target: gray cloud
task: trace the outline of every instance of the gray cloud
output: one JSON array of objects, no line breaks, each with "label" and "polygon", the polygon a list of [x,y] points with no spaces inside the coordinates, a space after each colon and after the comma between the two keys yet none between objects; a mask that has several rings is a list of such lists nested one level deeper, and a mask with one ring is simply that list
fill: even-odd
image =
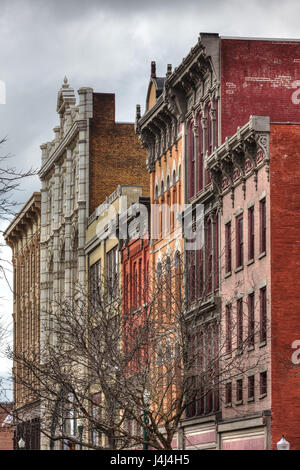
[{"label": "gray cloud", "polygon": [[[40,166],[40,144],[52,138],[52,130],[58,121],[56,113],[56,97],[64,76],[67,75],[71,84],[76,90],[82,86],[91,86],[97,91],[116,93],[116,116],[119,121],[134,121],[136,103],[144,105],[149,76],[150,62],[156,59],[158,74],[166,74],[166,63],[178,64],[196,42],[200,31],[216,32],[232,36],[295,37],[299,36],[298,20],[300,7],[297,1],[262,0],[243,2],[239,0],[189,0],[185,2],[178,0],[145,2],[136,0],[74,0],[70,1],[12,0],[0,0],[0,79],[5,81],[7,89],[7,105],[0,105],[0,136],[8,135],[6,150],[14,154],[14,162],[19,167]],[[40,188],[38,178],[32,178],[17,196],[21,202],[25,202],[31,192]]]}]

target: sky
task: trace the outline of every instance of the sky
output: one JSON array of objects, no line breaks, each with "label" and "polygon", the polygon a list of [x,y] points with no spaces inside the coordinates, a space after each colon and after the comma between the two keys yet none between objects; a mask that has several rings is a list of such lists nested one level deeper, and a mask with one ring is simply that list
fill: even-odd
[{"label": "sky", "polygon": [[[123,122],[134,122],[136,104],[141,104],[144,111],[147,88],[150,75],[150,62],[155,59],[157,66],[157,75],[164,76],[169,62],[176,67],[196,43],[200,32],[214,32],[224,36],[299,38],[300,3],[296,0],[247,0],[157,0],[145,1],[125,0],[0,0],[0,80],[6,84],[6,104],[0,104],[0,138],[7,135],[7,142],[0,149],[0,155],[11,153],[11,164],[20,169],[39,168],[41,155],[40,145],[53,138],[53,129],[58,123],[56,108],[57,93],[65,75],[76,92],[82,86],[92,87],[96,92],[114,92],[116,96],[116,120]],[[11,291],[4,280],[0,278],[0,315],[7,321],[11,319],[12,305]],[[25,181],[15,197],[23,205],[33,192],[40,190],[40,184],[37,176]],[[9,371],[11,364],[0,357],[0,375]],[[2,248],[0,256],[9,260],[11,255],[9,248]],[[7,222],[0,221],[0,229],[7,227]],[[11,271],[8,264],[7,275],[11,281]]]}]

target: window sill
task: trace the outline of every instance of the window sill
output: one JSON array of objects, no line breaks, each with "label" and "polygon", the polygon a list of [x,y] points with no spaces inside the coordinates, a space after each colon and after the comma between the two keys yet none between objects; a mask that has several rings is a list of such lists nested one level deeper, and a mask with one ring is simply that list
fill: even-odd
[{"label": "window sill", "polygon": [[227,360],[231,358],[232,357],[232,353],[230,352],[229,352],[225,354],[224,359]]},{"label": "window sill", "polygon": [[260,400],[266,397],[267,395],[267,393],[263,393],[265,394],[261,394],[259,397]]},{"label": "window sill", "polygon": [[242,265],[240,266],[235,269],[235,273],[237,273],[243,270],[244,268],[244,266]]},{"label": "window sill", "polygon": [[250,397],[252,398],[248,398],[247,402],[249,403],[254,402],[254,397]]},{"label": "window sill", "polygon": [[228,272],[224,275],[224,279],[225,279],[231,276],[232,274],[231,270],[230,272]]},{"label": "window sill", "polygon": [[238,400],[240,401],[236,401],[235,405],[238,406],[243,405],[243,400]]},{"label": "window sill", "polygon": [[266,256],[266,251],[262,252],[258,257],[258,259],[261,259]]},{"label": "window sill", "polygon": [[251,259],[247,262],[247,266],[249,266],[253,264],[254,262],[254,258]]},{"label": "window sill", "polygon": [[263,342],[260,342],[259,346],[260,348],[266,346],[267,342],[266,344],[266,341],[261,341]]},{"label": "window sill", "polygon": [[225,404],[225,408],[231,408],[232,407],[232,403],[227,403],[229,404]]},{"label": "window sill", "polygon": [[249,352],[255,349],[254,345],[248,346],[248,349],[247,349]]}]

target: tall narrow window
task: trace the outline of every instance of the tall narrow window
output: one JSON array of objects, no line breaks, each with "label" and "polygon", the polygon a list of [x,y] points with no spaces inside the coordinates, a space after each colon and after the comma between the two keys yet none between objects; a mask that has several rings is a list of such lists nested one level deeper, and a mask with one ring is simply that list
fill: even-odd
[{"label": "tall narrow window", "polygon": [[254,293],[252,293],[248,295],[248,343],[249,347],[254,347],[254,330],[255,326],[254,313]]},{"label": "tall narrow window", "polygon": [[[212,124],[210,110],[210,105],[208,105],[206,109],[206,150],[209,156],[211,154],[212,148],[212,144],[211,140],[212,138],[211,126]],[[206,170],[206,185],[210,184],[211,183],[211,179],[209,170]]]},{"label": "tall narrow window", "polygon": [[236,218],[236,266],[237,268],[243,266],[243,215],[241,215]]},{"label": "tall narrow window", "polygon": [[219,286],[219,218],[217,212],[215,216],[215,220],[214,231],[215,231],[214,236],[215,243],[214,244],[214,266],[215,284],[215,288],[216,290]]},{"label": "tall narrow window", "polygon": [[189,281],[188,285],[189,291],[189,299],[191,303],[195,301],[195,251],[191,250],[187,252],[188,262],[188,275]]},{"label": "tall narrow window", "polygon": [[267,395],[267,372],[265,371],[261,373],[260,374],[260,393],[261,397]]},{"label": "tall narrow window", "polygon": [[227,405],[231,405],[232,401],[232,384],[233,383],[229,382],[227,383],[226,384],[225,404]]},{"label": "tall narrow window", "polygon": [[253,259],[254,259],[254,208],[253,206],[248,209],[248,259],[249,261]]},{"label": "tall narrow window", "polygon": [[255,397],[255,377],[256,376],[252,375],[248,377],[248,399],[249,401],[253,401]]},{"label": "tall narrow window", "polygon": [[199,113],[198,126],[198,175],[198,186],[197,190],[198,192],[202,190],[203,188],[203,136],[202,121],[202,117],[201,113]]},{"label": "tall narrow window", "polygon": [[260,291],[260,341],[265,343],[267,338],[266,335],[267,313],[267,306],[266,291],[266,287],[263,287]]},{"label": "tall narrow window", "polygon": [[198,250],[197,251],[197,269],[198,295],[198,299],[202,299],[204,294],[203,266],[203,250],[202,248]]},{"label": "tall narrow window", "polygon": [[225,269],[226,273],[227,273],[231,272],[232,268],[232,255],[231,236],[231,222],[228,222],[225,226]]},{"label": "tall narrow window", "polygon": [[243,398],[243,381],[242,379],[238,379],[236,382],[236,399],[238,403],[242,402]]},{"label": "tall narrow window", "polygon": [[232,313],[231,304],[227,304],[226,307],[226,353],[230,353],[232,350]]},{"label": "tall narrow window", "polygon": [[139,259],[138,274],[138,306],[141,306],[142,302],[143,295],[142,294],[143,285],[142,280],[142,258]]},{"label": "tall narrow window", "polygon": [[237,302],[237,347],[240,351],[242,349],[243,341],[243,308],[242,299],[239,299]]},{"label": "tall narrow window", "polygon": [[118,294],[118,247],[115,247],[107,253],[107,267],[108,297],[108,301],[110,301],[115,300]]},{"label": "tall narrow window", "polygon": [[206,292],[211,294],[212,290],[212,264],[213,259],[212,246],[212,225],[211,220],[212,219],[208,218],[206,224]]},{"label": "tall narrow window", "polygon": [[195,194],[195,166],[194,145],[194,139],[193,126],[193,122],[191,122],[188,129],[188,151],[189,173],[189,177],[188,186],[189,190],[188,192],[189,198],[192,198]]},{"label": "tall narrow window", "polygon": [[266,252],[266,200],[265,198],[260,201],[260,253]]}]

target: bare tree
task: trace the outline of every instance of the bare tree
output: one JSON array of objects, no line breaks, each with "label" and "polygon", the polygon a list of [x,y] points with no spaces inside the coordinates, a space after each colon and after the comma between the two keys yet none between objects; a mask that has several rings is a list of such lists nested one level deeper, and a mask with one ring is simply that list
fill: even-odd
[{"label": "bare tree", "polygon": [[[189,291],[183,286],[186,278],[181,260],[174,263],[168,257],[160,263],[154,276],[150,279],[146,279],[143,286],[137,285],[136,279],[130,279],[122,292],[117,296],[113,285],[105,279],[94,289],[90,289],[92,296],[86,294],[83,288],[79,288],[76,297],[61,304],[52,305],[50,311],[43,317],[42,330],[45,340],[39,357],[33,357],[27,354],[15,355],[11,352],[11,357],[22,366],[22,375],[14,378],[16,383],[23,388],[31,399],[41,401],[42,432],[51,442],[52,449],[55,442],[61,442],[61,446],[72,443],[86,448],[105,449],[143,448],[171,449],[180,421],[186,416],[192,415],[196,407],[200,416],[202,408],[216,413],[220,408],[229,381],[245,375],[249,369],[253,370],[266,360],[263,353],[258,347],[253,351],[251,347],[261,332],[261,325],[257,325],[248,315],[247,304],[237,311],[231,310],[231,319],[226,330],[221,317],[222,311],[203,313],[204,293],[202,301],[189,313]],[[127,305],[128,292],[134,292],[134,301]]]}]

